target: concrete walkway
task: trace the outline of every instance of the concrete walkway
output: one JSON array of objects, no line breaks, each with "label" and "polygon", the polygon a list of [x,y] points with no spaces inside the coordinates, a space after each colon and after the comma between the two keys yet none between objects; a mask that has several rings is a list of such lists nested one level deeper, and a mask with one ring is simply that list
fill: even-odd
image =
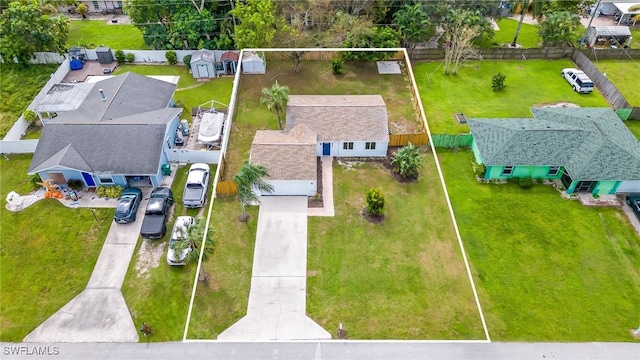
[{"label": "concrete walkway", "polygon": [[121,292],[121,288],[137,243],[138,237],[151,188],[145,188],[143,192],[143,200],[138,209],[136,222],[128,224],[118,224],[113,221],[87,286],[83,291],[33,331],[25,337],[24,342],[135,342],[139,340],[137,329],[134,324],[128,308]]},{"label": "concrete walkway", "polygon": [[333,193],[333,167],[332,169],[333,160],[333,156],[321,156],[322,170],[322,190],[323,208],[308,208],[307,212],[308,216],[335,216]]},{"label": "concrete walkway", "polygon": [[218,340],[293,340],[330,339],[331,335],[306,315],[307,214],[307,196],[262,196],[259,213],[251,285],[248,304],[247,315],[218,336]]}]

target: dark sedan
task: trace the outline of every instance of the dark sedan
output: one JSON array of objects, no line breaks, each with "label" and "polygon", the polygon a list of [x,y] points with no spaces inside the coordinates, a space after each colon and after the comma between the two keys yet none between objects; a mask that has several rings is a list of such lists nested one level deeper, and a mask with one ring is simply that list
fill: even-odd
[{"label": "dark sedan", "polygon": [[140,189],[136,187],[132,187],[124,190],[118,201],[116,209],[114,216],[114,220],[118,223],[123,224],[127,223],[134,222],[136,218],[136,214],[137,210],[142,198],[142,193]]},{"label": "dark sedan", "polygon": [[640,193],[633,193],[626,196],[626,202],[632,209],[637,218],[640,220]]}]

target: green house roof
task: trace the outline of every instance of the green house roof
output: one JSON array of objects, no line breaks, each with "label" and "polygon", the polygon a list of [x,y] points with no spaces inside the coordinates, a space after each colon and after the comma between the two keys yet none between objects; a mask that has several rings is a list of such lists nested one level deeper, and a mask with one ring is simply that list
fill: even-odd
[{"label": "green house roof", "polygon": [[572,178],[582,180],[640,180],[640,143],[611,109],[605,108],[532,108],[533,118],[489,119],[467,119],[475,142],[486,166],[563,166]]}]

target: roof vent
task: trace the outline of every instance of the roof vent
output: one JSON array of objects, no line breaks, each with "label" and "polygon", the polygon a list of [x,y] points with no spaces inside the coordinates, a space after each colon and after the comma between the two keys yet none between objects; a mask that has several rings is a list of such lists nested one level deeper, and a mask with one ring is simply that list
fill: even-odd
[{"label": "roof vent", "polygon": [[105,101],[106,99],[106,97],[104,93],[103,89],[99,89],[100,97],[101,95],[101,100]]},{"label": "roof vent", "polygon": [[521,126],[521,129],[525,129],[525,126]]},{"label": "roof vent", "polygon": [[587,118],[591,118],[591,115],[587,114],[589,115],[586,115]]},{"label": "roof vent", "polygon": [[546,128],[549,129],[552,127],[550,125],[546,125]]}]

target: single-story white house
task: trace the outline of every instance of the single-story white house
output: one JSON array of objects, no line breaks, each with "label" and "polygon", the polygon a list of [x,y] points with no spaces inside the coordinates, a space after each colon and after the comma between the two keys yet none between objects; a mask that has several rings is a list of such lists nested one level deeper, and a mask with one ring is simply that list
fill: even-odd
[{"label": "single-story white house", "polygon": [[266,179],[276,190],[270,195],[300,195],[313,196],[317,191],[317,156],[347,157],[386,158],[389,139],[389,132],[386,105],[381,95],[290,95],[286,112],[286,129],[282,131],[268,130],[257,132],[252,143],[250,163],[266,166],[270,176]]}]

